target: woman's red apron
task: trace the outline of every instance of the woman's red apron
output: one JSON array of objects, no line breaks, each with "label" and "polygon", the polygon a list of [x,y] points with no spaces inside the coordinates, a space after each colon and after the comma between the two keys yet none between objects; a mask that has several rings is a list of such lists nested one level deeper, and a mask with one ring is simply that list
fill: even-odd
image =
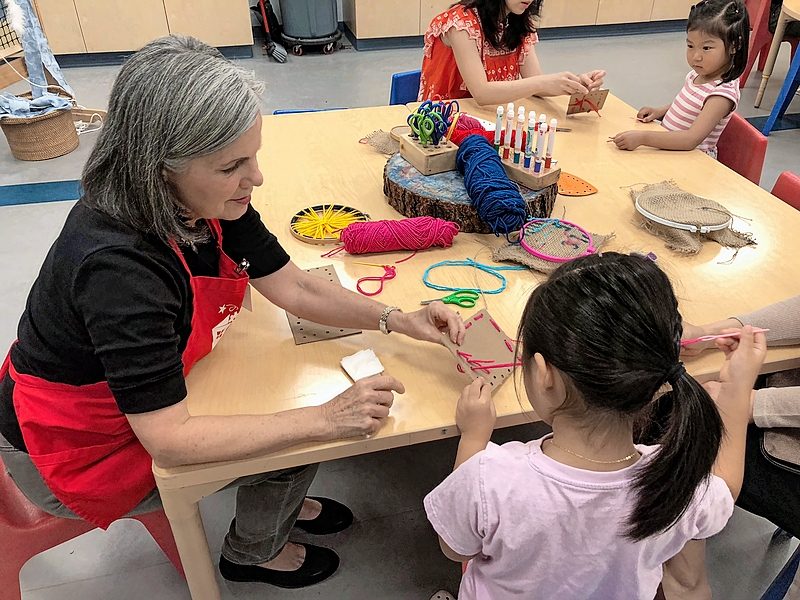
[{"label": "woman's red apron", "polygon": [[[137,439],[126,418],[120,411],[106,381],[80,387],[50,382],[34,376],[17,373],[8,354],[0,372],[0,380],[8,371],[15,383],[13,400],[23,437],[31,458],[49,488],[60,501],[77,515],[104,529],[131,510],[155,487],[151,457]],[[210,352],[236,317],[241,307],[249,279],[243,268],[223,253],[221,229],[218,221],[209,219],[208,223],[219,246],[219,277],[190,277],[193,305],[190,336],[182,356],[185,376],[195,363]],[[186,260],[175,243],[170,244],[189,273]]]}]

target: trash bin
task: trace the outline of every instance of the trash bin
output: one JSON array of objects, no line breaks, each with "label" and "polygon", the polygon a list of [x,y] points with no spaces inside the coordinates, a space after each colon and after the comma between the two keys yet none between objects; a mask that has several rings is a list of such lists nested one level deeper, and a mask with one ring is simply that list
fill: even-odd
[{"label": "trash bin", "polygon": [[280,6],[283,23],[282,24],[283,31],[281,36],[286,45],[291,46],[294,55],[302,55],[302,45],[323,45],[323,53],[330,54],[335,50],[336,42],[341,36],[338,26],[337,4],[336,0],[280,0]]}]

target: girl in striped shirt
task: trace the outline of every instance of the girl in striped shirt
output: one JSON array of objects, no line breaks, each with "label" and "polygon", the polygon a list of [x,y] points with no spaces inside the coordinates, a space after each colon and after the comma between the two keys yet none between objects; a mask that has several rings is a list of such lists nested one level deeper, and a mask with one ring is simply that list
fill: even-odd
[{"label": "girl in striped shirt", "polygon": [[658,108],[644,107],[637,113],[637,119],[643,122],[660,120],[667,131],[630,130],[616,135],[613,140],[619,150],[633,150],[642,145],[669,150],[689,150],[697,148],[716,159],[717,153],[717,141],[738,105],[740,94],[738,77],[742,74],[747,62],[749,39],[749,20],[747,10],[743,0],[702,0],[691,8],[687,24],[687,61],[693,70],[686,76],[684,86],[671,105]]}]

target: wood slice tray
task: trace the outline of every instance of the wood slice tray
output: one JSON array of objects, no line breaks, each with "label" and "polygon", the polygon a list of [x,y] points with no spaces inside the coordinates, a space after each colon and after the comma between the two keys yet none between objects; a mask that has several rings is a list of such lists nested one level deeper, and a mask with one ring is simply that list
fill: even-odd
[{"label": "wood slice tray", "polygon": [[[461,231],[467,233],[493,233],[487,224],[481,221],[472,205],[463,182],[463,176],[457,171],[450,171],[433,175],[424,175],[397,153],[388,160],[384,169],[384,192],[391,206],[406,217],[430,216],[458,223]],[[557,196],[557,182],[536,191],[520,186],[520,190],[526,203],[528,216],[539,218],[546,218],[550,216]]]}]

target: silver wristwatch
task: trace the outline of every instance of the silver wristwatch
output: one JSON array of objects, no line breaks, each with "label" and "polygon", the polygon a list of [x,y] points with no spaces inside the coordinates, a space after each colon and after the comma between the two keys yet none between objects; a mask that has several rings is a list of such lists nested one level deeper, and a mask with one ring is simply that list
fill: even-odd
[{"label": "silver wristwatch", "polygon": [[389,316],[391,312],[396,311],[403,312],[399,307],[391,306],[387,306],[383,311],[380,317],[379,322],[379,328],[382,333],[388,335],[390,331],[387,326],[387,321]]}]

